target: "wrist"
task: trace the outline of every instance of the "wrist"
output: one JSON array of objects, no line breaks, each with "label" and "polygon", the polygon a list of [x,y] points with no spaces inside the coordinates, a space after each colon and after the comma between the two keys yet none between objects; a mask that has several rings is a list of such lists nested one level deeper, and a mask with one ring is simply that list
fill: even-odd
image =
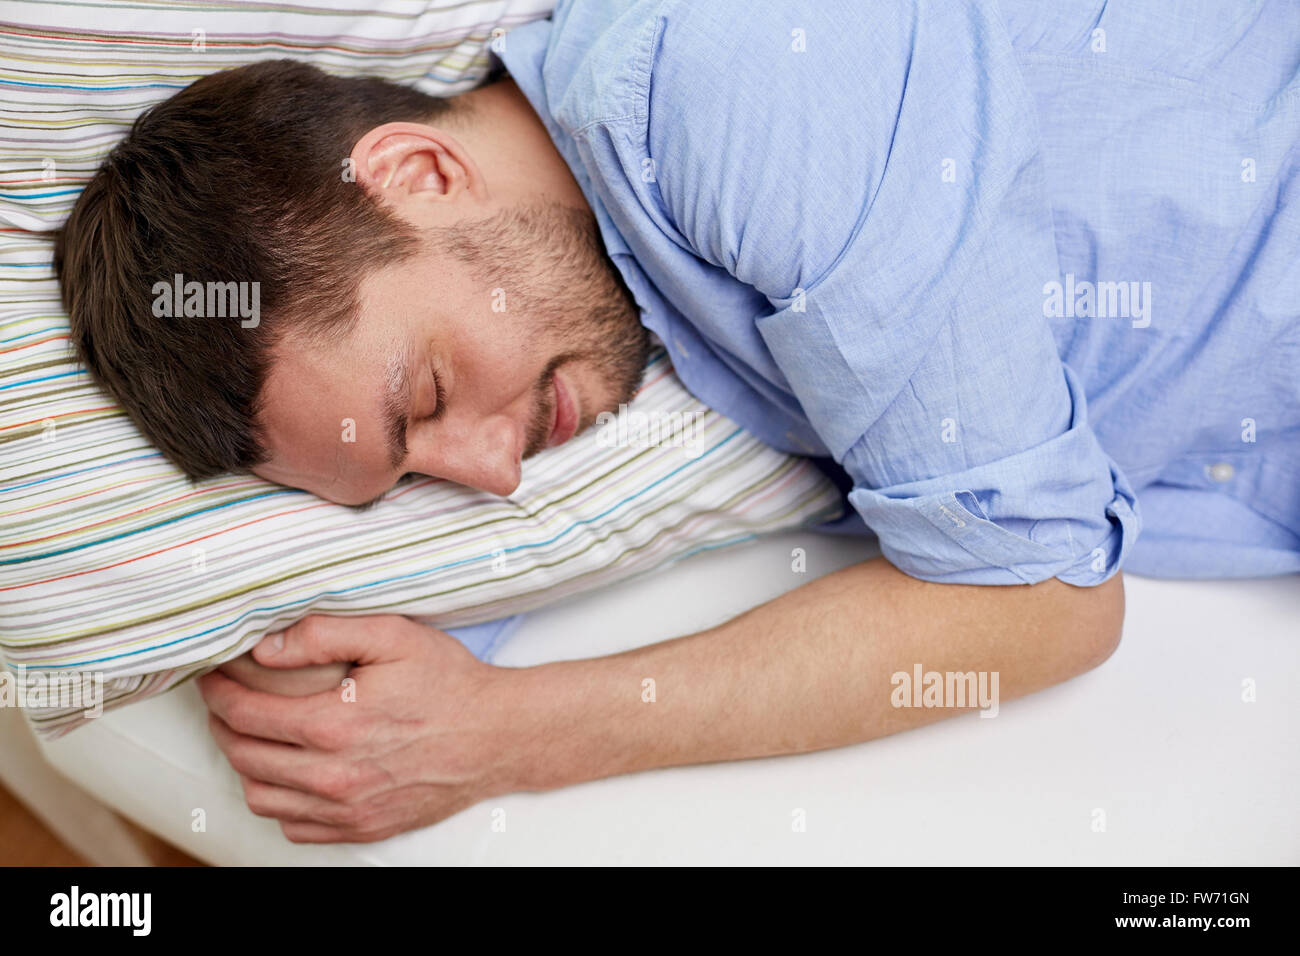
[{"label": "wrist", "polygon": [[507,741],[507,782],[509,791],[546,791],[622,772],[613,762],[619,748],[613,744],[619,728],[603,697],[597,660],[549,663],[525,668],[502,668],[496,678],[497,712],[502,716],[501,739]]}]

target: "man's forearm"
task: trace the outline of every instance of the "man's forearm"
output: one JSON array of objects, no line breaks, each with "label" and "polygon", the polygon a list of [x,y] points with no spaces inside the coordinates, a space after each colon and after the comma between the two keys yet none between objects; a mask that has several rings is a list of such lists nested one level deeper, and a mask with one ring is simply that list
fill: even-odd
[{"label": "man's forearm", "polygon": [[515,789],[544,789],[654,767],[811,751],[862,742],[969,710],[949,707],[895,707],[891,702],[893,673],[923,671],[998,673],[1000,700],[1018,697],[1063,681],[1101,663],[1117,645],[1123,621],[1123,587],[1120,574],[1096,588],[1076,588],[1053,579],[1031,586],[985,587],[934,584],[908,577],[880,558],[823,577],[708,631],[608,657],[543,665],[514,672],[503,685],[513,726],[532,728],[521,752]]}]

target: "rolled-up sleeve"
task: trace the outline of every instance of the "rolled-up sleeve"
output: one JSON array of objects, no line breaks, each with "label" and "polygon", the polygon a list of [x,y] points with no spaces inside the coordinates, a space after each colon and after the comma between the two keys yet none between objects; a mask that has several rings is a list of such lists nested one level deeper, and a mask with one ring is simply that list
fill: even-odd
[{"label": "rolled-up sleeve", "polygon": [[[1087,400],[1075,373],[1062,363],[1044,308],[1044,286],[1060,278],[1034,107],[992,4],[901,2],[856,5],[849,14],[819,20],[816,5],[800,6],[808,53],[803,57],[737,55],[728,66],[742,95],[711,87],[711,99],[680,120],[676,141],[665,135],[662,148],[686,163],[694,126],[725,130],[724,149],[738,161],[723,165],[716,182],[668,169],[662,191],[671,215],[702,255],[763,292],[775,311],[754,320],[776,368],[820,439],[855,482],[849,500],[879,538],[885,557],[910,576],[947,583],[1022,584],[1054,577],[1075,585],[1098,585],[1120,569],[1141,528],[1134,491],[1088,425]],[[758,35],[745,38],[746,50],[763,49]]]},{"label": "rolled-up sleeve", "polygon": [[[858,479],[849,500],[880,539],[883,553],[894,565],[914,577],[946,583],[987,584],[1033,583],[1053,577],[1074,585],[1091,586],[1105,581],[1121,566],[1140,528],[1133,492],[1087,425],[1084,399],[1075,375],[1064,368],[1073,415],[1066,431],[1033,447],[962,471],[872,488]],[[848,452],[846,466],[851,473],[863,474],[871,457],[866,436]]]}]

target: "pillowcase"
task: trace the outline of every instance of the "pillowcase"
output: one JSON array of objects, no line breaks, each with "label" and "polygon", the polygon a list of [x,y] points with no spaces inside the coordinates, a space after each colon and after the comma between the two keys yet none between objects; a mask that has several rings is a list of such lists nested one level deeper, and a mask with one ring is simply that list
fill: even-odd
[{"label": "pillowcase", "polygon": [[[840,496],[814,465],[777,453],[699,403],[682,388],[662,351],[653,356],[628,421],[584,434],[529,461],[517,493],[505,500],[430,478],[404,482],[368,511],[357,511],[248,476],[228,476],[192,485],[152,447],[75,363],[53,273],[47,231],[61,223],[81,187],[139,111],[206,73],[263,58],[296,55],[334,72],[379,75],[440,93],[460,92],[484,78],[493,30],[547,13],[551,3],[535,0],[383,0],[364,12],[338,13],[319,5],[254,10],[235,4],[120,3],[104,8],[51,2],[15,10],[29,21],[0,26],[0,117],[9,145],[0,164],[0,651],[19,680],[0,683],[0,702],[20,684],[44,690],[27,694],[25,711],[41,736],[57,736],[79,726],[100,701],[108,708],[160,692],[248,650],[262,635],[311,613],[405,613],[447,628],[500,618],[760,533],[821,521],[841,513]],[[60,693],[84,678],[96,687],[94,700]]]}]

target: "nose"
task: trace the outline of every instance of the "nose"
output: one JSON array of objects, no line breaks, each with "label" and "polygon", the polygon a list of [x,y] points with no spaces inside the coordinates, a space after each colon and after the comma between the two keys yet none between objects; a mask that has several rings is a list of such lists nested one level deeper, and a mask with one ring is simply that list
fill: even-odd
[{"label": "nose", "polygon": [[525,438],[524,430],[511,416],[495,415],[465,422],[453,427],[437,429],[437,437],[428,439],[425,447],[409,449],[408,469],[458,483],[502,497],[509,495],[518,487],[521,479],[521,464]]}]

